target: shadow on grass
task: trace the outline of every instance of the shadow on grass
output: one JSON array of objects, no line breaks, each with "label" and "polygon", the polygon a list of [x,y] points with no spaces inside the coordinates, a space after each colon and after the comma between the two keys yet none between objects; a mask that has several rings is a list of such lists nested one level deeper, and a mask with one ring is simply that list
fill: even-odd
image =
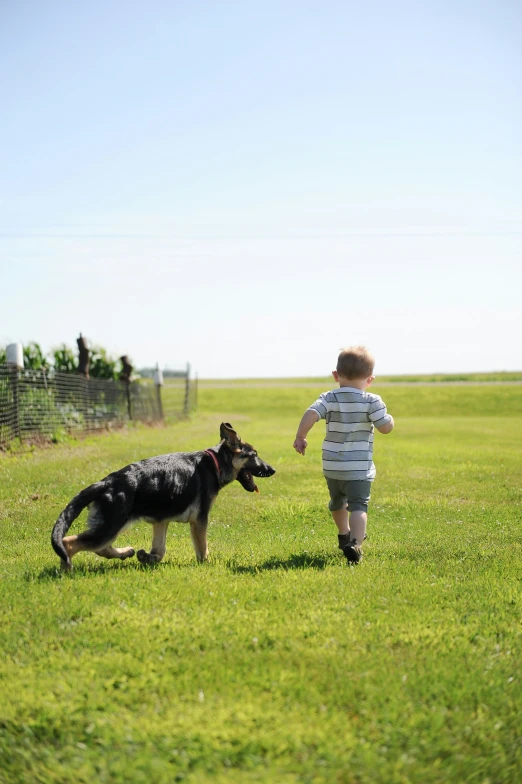
[{"label": "shadow on grass", "polygon": [[[170,561],[149,565],[143,565],[136,560],[130,559],[120,562],[116,560],[110,561],[92,561],[75,564],[72,572],[62,571],[59,565],[46,566],[37,574],[29,571],[25,573],[24,578],[25,582],[33,582],[48,581],[60,579],[74,579],[75,576],[92,577],[110,575],[121,571],[130,572],[149,572],[161,569],[205,568],[209,564],[200,564],[196,562],[188,564]],[[238,564],[236,560],[226,562],[226,568],[236,574],[254,574],[266,571],[301,569],[324,569],[328,566],[337,564],[339,560],[338,554],[324,555],[318,555],[305,552],[291,555],[287,558],[272,557],[259,564],[244,565]]]},{"label": "shadow on grass", "polygon": [[120,563],[115,558],[114,561],[97,561],[75,564],[72,572],[63,571],[59,566],[48,566],[43,569],[37,574],[30,572],[25,573],[24,578],[25,582],[46,581],[58,579],[70,579],[76,576],[84,576],[82,577],[105,575],[120,571],[149,572],[165,566],[168,564],[161,564],[143,565],[136,560],[127,560]]},{"label": "shadow on grass", "polygon": [[244,565],[237,564],[236,562],[230,562],[226,565],[233,573],[240,574],[254,574],[265,571],[277,570],[304,569],[324,569],[328,566],[335,563],[339,560],[333,555],[322,556],[303,552],[304,553],[293,554],[286,558],[282,558],[272,557],[260,564]]}]

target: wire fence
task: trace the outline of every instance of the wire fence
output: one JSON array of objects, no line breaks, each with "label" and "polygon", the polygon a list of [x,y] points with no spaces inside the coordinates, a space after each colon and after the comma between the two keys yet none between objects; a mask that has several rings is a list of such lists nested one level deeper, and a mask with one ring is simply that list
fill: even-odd
[{"label": "wire fence", "polygon": [[123,425],[132,420],[151,423],[182,418],[195,407],[197,399],[197,382],[189,378],[188,372],[167,387],[168,393],[162,394],[162,388],[147,381],[133,381],[129,382],[100,379],[88,379],[78,374],[41,370],[18,369],[12,366],[0,365],[0,448],[5,448],[17,439],[21,442],[32,442],[46,440],[57,440],[62,433],[79,435],[99,432]]}]

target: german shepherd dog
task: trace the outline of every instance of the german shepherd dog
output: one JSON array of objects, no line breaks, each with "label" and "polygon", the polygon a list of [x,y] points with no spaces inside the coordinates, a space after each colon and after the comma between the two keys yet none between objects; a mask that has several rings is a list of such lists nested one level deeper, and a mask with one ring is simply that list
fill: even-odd
[{"label": "german shepherd dog", "polygon": [[[52,531],[52,546],[61,560],[63,569],[72,570],[72,557],[81,551],[91,551],[102,557],[124,559],[134,556],[135,551],[133,547],[117,548],[112,546],[118,535],[135,521],[142,519],[153,524],[152,551],[139,550],[136,555],[141,564],[152,565],[161,561],[166,551],[166,538],[168,526],[171,521],[190,523],[192,540],[197,560],[201,562],[208,558],[207,531],[209,512],[220,490],[236,478],[247,492],[258,492],[253,477],[268,477],[276,473],[274,469],[258,457],[256,450],[250,444],[243,442],[229,423],[222,423],[220,427],[221,443],[204,451],[172,453],[149,458],[129,465],[111,474],[81,491],[61,513]],[[89,506],[87,529],[78,535],[64,536],[85,506]]]}]

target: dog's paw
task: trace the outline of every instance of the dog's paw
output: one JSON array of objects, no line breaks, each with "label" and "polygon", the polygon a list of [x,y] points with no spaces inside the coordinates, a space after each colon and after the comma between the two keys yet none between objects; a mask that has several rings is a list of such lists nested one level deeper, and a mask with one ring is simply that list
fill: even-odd
[{"label": "dog's paw", "polygon": [[158,554],[149,553],[142,549],[137,551],[136,556],[138,560],[141,564],[150,566],[155,565],[161,560],[161,556],[157,555]]}]

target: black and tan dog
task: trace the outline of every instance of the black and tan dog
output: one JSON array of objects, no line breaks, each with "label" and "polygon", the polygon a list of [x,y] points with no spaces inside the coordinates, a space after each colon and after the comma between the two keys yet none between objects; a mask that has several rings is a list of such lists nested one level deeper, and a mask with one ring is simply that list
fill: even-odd
[{"label": "black and tan dog", "polygon": [[[83,490],[72,500],[59,516],[52,533],[52,546],[62,561],[62,569],[72,569],[71,558],[80,551],[91,551],[102,557],[125,559],[133,556],[136,552],[132,547],[116,548],[111,546],[119,534],[135,521],[142,519],[153,524],[152,551],[138,550],[137,557],[142,564],[154,564],[161,561],[166,551],[166,537],[169,521],[190,522],[193,545],[198,562],[208,558],[207,529],[209,512],[220,490],[236,478],[248,492],[258,491],[253,477],[268,477],[276,473],[272,467],[260,459],[252,446],[242,441],[230,424],[222,423],[220,429],[221,443],[204,451],[161,455],[130,464]],[[78,535],[65,536],[73,521],[87,505],[89,508],[87,530]]]}]

